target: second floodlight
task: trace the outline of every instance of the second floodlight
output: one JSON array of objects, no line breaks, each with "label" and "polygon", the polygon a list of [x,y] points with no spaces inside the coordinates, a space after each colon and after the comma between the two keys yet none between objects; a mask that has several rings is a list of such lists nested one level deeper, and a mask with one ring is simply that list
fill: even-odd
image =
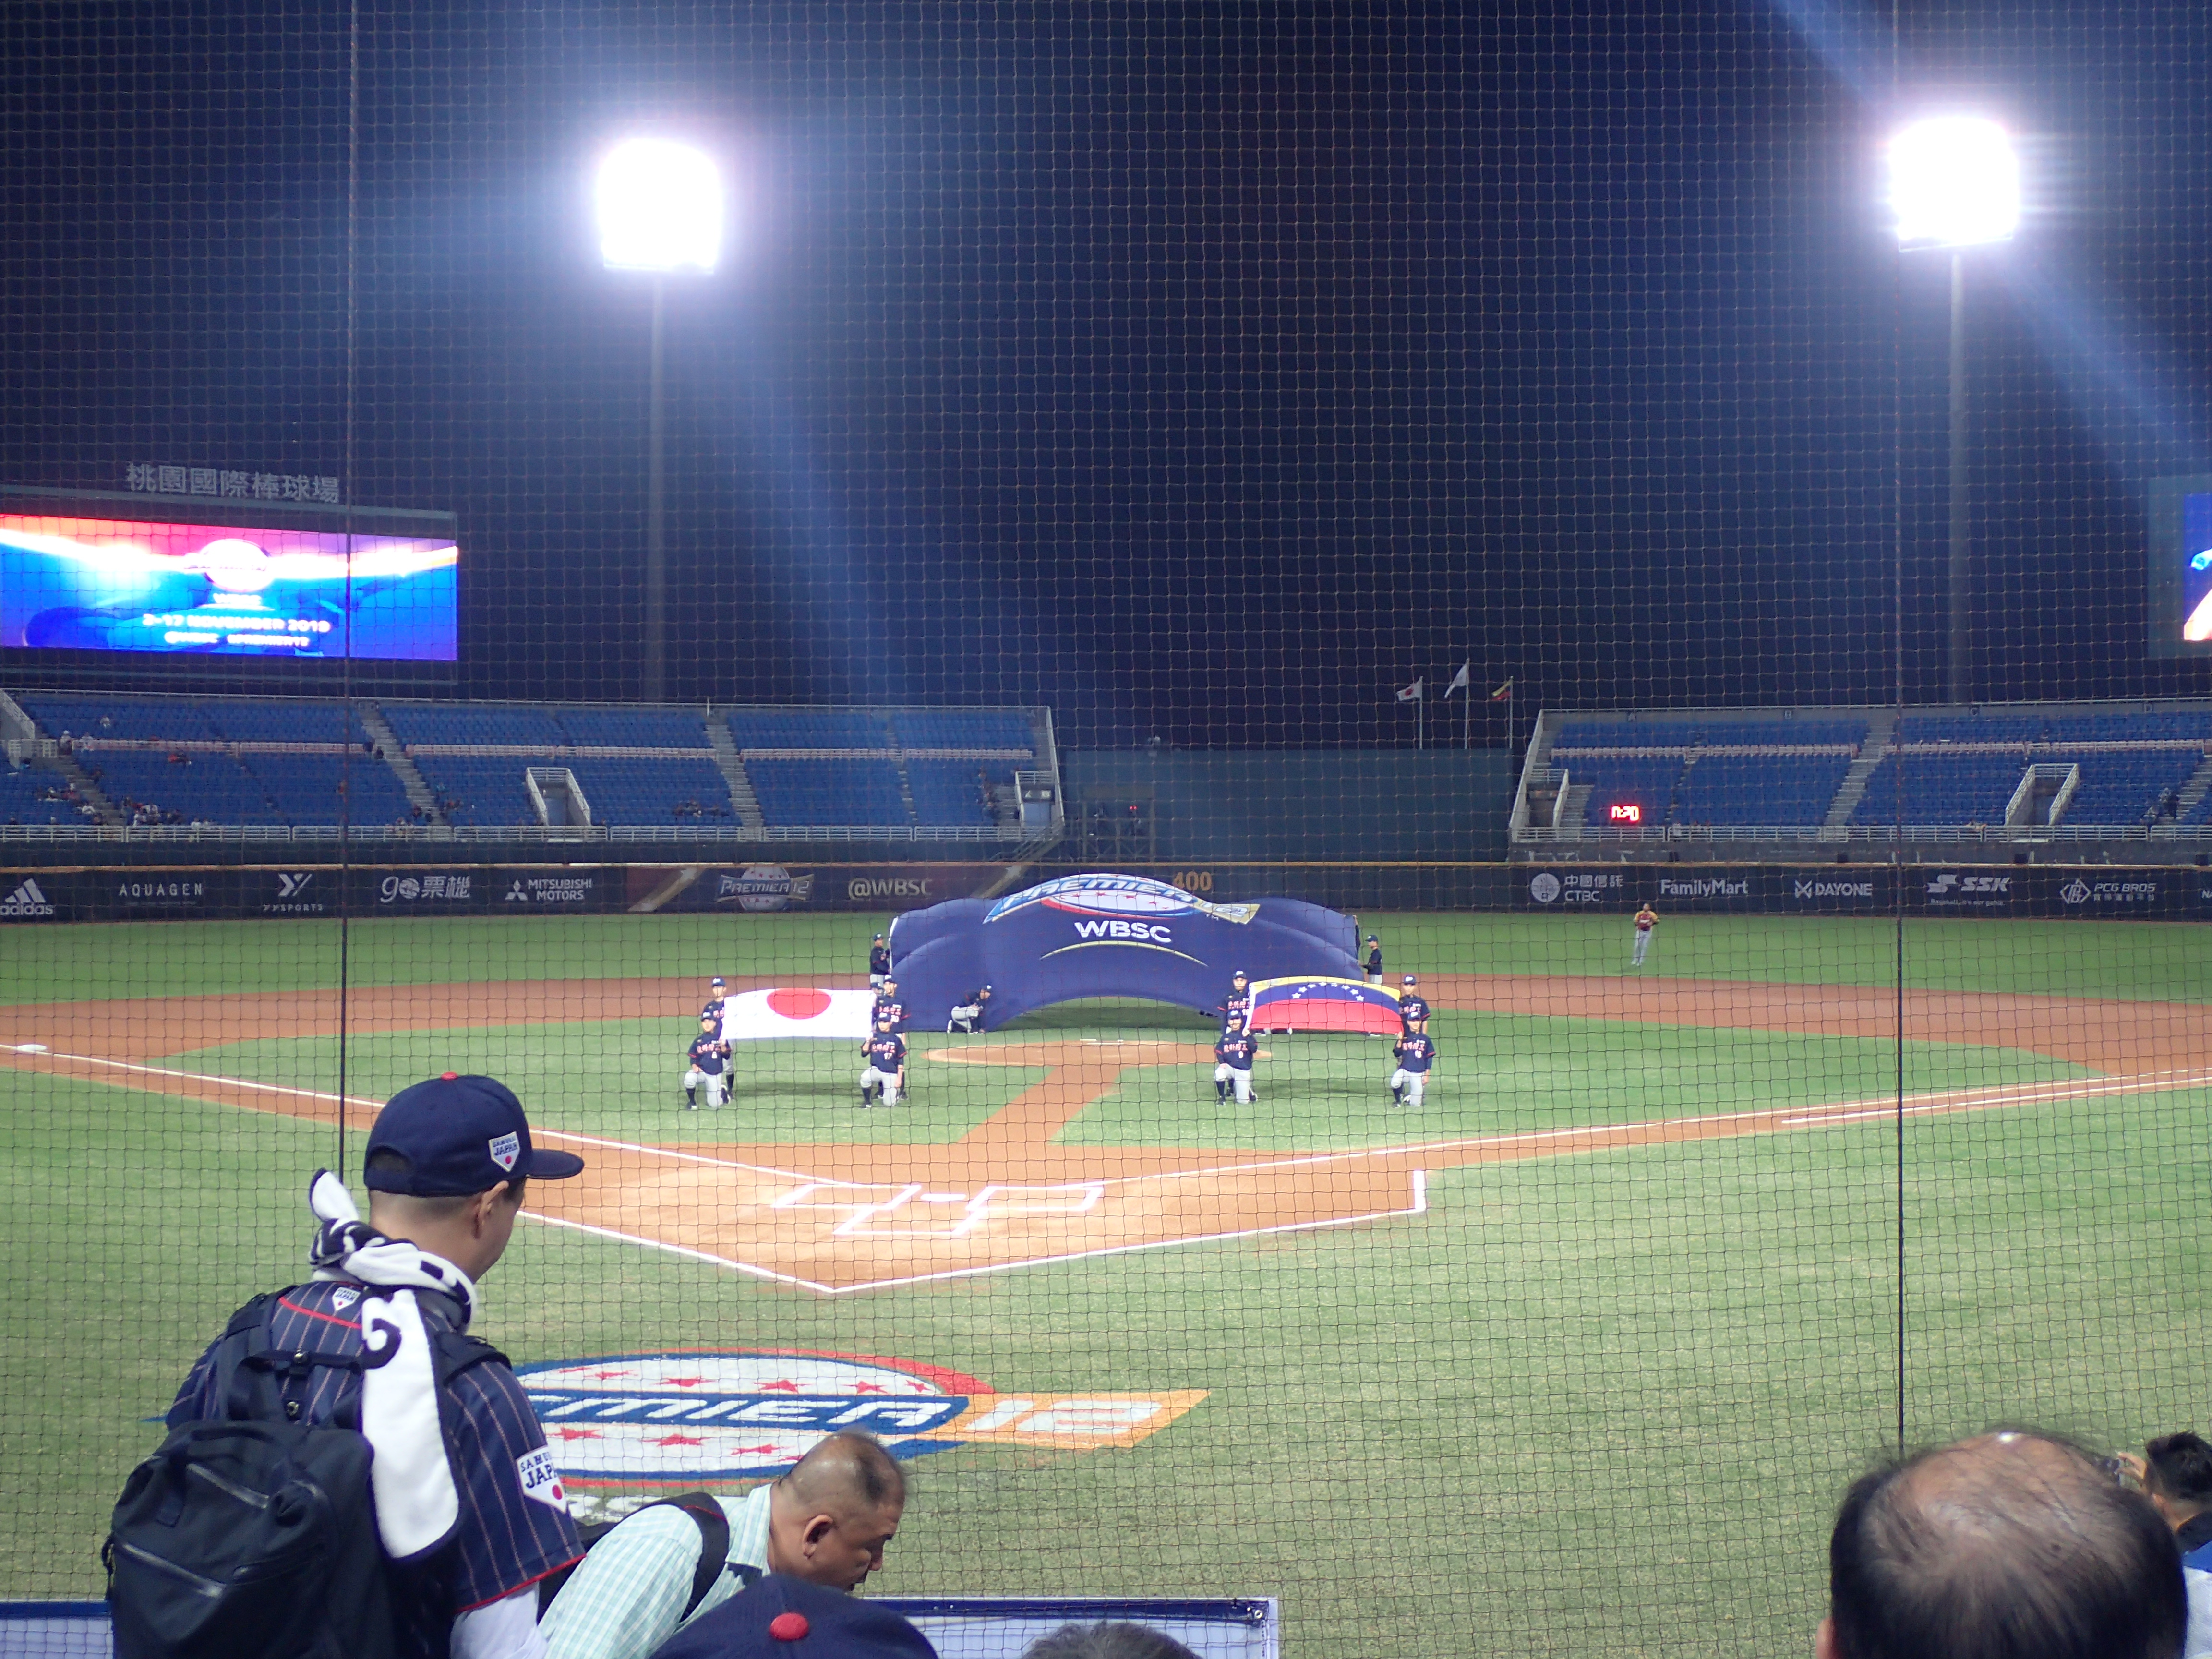
[{"label": "second floodlight", "polygon": [[597,180],[597,207],[603,262],[610,268],[666,272],[683,270],[713,271],[720,256],[723,220],[722,185],[713,160],[697,149],[668,140],[639,137],[619,143],[602,161]]},{"label": "second floodlight", "polygon": [[1998,123],[1981,117],[1954,115],[1923,118],[1899,131],[1888,145],[1889,197],[1900,245],[1906,247],[1959,247],[2009,240],[2016,231],[2021,214],[2021,170],[2009,137]]}]

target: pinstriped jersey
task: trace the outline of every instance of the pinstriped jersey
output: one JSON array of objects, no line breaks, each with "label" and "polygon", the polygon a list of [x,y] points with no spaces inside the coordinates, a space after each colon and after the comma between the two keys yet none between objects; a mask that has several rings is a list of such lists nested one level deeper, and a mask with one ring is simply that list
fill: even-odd
[{"label": "pinstriped jersey", "polygon": [[[403,1651],[422,1659],[443,1659],[452,1620],[459,1613],[502,1598],[580,1558],[582,1549],[539,1424],[517,1378],[504,1361],[492,1358],[462,1370],[447,1386],[449,1462],[461,1507],[454,1539],[423,1562],[393,1568],[393,1597]],[[276,1351],[350,1358],[362,1352],[358,1314],[365,1288],[354,1281],[301,1285],[284,1292],[268,1323],[269,1341]],[[328,1422],[358,1382],[359,1372],[316,1365],[281,1382],[284,1400],[300,1406],[300,1422]],[[212,1343],[182,1385],[167,1418],[168,1427],[223,1418],[225,1402],[213,1398]],[[459,1330],[458,1305],[447,1296],[417,1291],[416,1300],[426,1330]]]}]

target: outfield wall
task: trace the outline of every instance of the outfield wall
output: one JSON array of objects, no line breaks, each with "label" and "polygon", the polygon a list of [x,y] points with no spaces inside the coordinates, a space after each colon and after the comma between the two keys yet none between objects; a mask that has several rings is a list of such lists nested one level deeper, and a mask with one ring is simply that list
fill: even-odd
[{"label": "outfield wall", "polygon": [[[887,913],[1019,889],[1050,872],[1042,866],[968,864],[758,865],[493,865],[17,869],[0,872],[0,923],[545,914],[767,914],[804,911]],[[2212,870],[2063,867],[1762,866],[1576,866],[1183,862],[1121,867],[1170,881],[1202,898],[1227,902],[1282,895],[1350,911],[1630,912],[1646,902],[1669,914],[1881,915],[1899,908],[1914,915],[2212,921]]]}]

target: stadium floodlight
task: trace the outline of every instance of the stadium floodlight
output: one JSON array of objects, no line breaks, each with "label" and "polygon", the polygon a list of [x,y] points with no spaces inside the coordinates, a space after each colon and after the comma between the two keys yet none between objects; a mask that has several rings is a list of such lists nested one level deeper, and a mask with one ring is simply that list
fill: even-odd
[{"label": "stadium floodlight", "polygon": [[1955,114],[1928,117],[1909,124],[1893,137],[1888,146],[1889,198],[1902,247],[1957,248],[2010,240],[2021,217],[2021,178],[2019,161],[2008,135],[2001,125],[1984,117]]},{"label": "stadium floodlight", "polygon": [[686,270],[712,273],[719,259],[723,225],[723,191],[714,160],[698,149],[665,138],[635,137],[618,143],[603,160],[597,178],[597,206],[602,259],[607,267],[665,273]]},{"label": "stadium floodlight", "polygon": [[1984,116],[1954,113],[1925,117],[1901,127],[1887,144],[1888,199],[1900,248],[1943,250],[1950,253],[1948,617],[1947,692],[1952,703],[1964,704],[1971,696],[1971,586],[1966,325],[1966,252],[1972,247],[2010,240],[2021,220],[2021,171],[2010,137],[2000,124]]},{"label": "stadium floodlight", "polygon": [[720,258],[724,213],[722,185],[713,159],[696,149],[672,140],[639,136],[619,143],[603,159],[597,179],[596,200],[602,260],[609,269],[641,270],[652,275],[652,301],[647,538],[644,578],[644,624],[639,688],[645,701],[659,702],[665,695],[665,415],[664,345],[666,277],[679,272],[712,273]]}]

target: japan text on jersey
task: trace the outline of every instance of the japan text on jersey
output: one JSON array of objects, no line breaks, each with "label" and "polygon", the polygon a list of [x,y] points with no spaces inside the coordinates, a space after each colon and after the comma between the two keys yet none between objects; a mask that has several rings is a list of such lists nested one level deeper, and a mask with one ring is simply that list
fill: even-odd
[{"label": "japan text on jersey", "polygon": [[1238,1069],[1250,1069],[1257,1046],[1249,1036],[1225,1036],[1217,1043],[1215,1052],[1219,1060]]},{"label": "japan text on jersey", "polygon": [[1414,1022],[1425,1020],[1430,1017],[1431,1010],[1426,1001],[1416,994],[1408,994],[1401,998],[1400,1006],[1401,1020],[1410,1028]]},{"label": "japan text on jersey", "polygon": [[1402,1068],[1410,1073],[1424,1073],[1428,1070],[1437,1053],[1433,1042],[1425,1036],[1417,1034],[1402,1038],[1398,1048],[1398,1059]]},{"label": "japan text on jersey", "polygon": [[702,1036],[693,1041],[689,1051],[690,1063],[706,1075],[719,1075],[723,1066],[723,1045],[713,1036]]},{"label": "japan text on jersey", "polygon": [[867,1051],[872,1068],[887,1074],[895,1073],[902,1066],[905,1057],[905,1045],[902,1039],[896,1036],[872,1037],[867,1045]]}]

